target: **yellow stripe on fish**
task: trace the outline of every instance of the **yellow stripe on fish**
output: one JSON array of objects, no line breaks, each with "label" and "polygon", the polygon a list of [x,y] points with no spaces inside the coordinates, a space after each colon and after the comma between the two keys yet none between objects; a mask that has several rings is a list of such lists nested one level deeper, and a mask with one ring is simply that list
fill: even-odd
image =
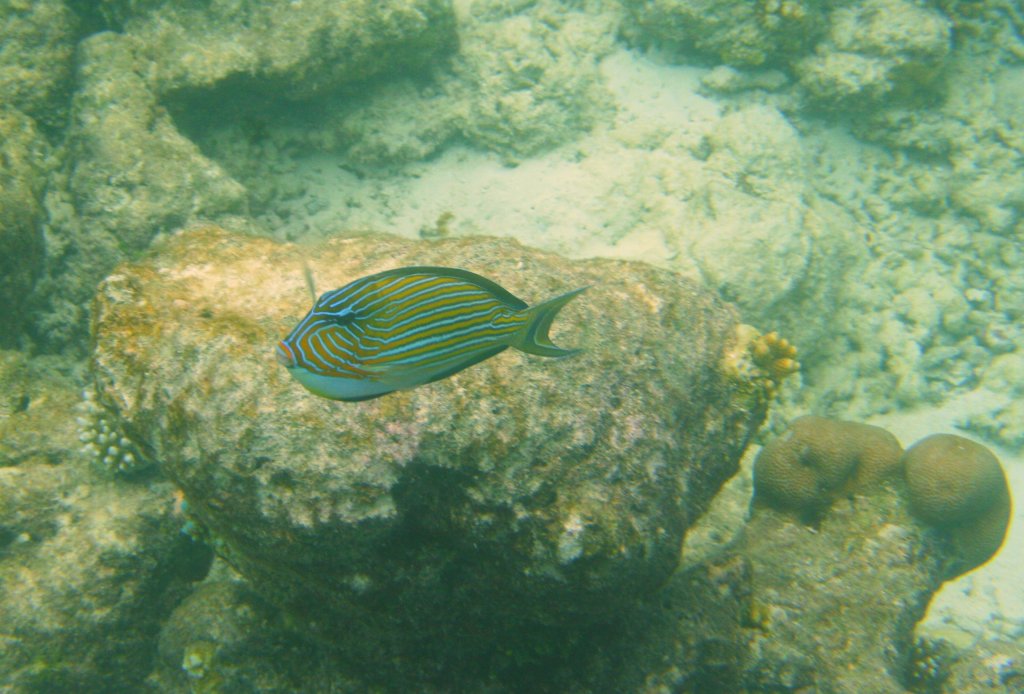
[{"label": "yellow stripe on fish", "polygon": [[532,307],[488,279],[462,269],[438,267],[406,267],[370,275],[319,297],[310,311],[277,347],[277,358],[302,385],[319,396],[346,401],[365,400],[445,378],[511,347],[534,355],[565,358],[580,351],[555,347],[547,333],[559,309],[587,287],[576,289]]}]

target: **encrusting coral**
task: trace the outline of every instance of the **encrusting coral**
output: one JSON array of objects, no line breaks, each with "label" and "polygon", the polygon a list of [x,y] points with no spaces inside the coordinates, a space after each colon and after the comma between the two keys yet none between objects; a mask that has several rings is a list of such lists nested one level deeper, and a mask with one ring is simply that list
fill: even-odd
[{"label": "encrusting coral", "polygon": [[894,436],[881,428],[854,422],[835,421],[816,416],[805,416],[794,420],[786,434],[762,448],[754,463],[755,500],[814,516],[824,512],[838,496],[869,488],[882,480],[897,477],[902,448]]},{"label": "encrusting coral", "polygon": [[967,572],[989,560],[999,549],[1005,536],[1011,512],[1011,500],[1007,481],[999,460],[988,448],[968,439],[950,434],[936,434],[921,440],[906,451],[902,459],[912,513],[920,519],[938,528],[947,535],[954,549],[954,557],[950,569],[953,576]]}]

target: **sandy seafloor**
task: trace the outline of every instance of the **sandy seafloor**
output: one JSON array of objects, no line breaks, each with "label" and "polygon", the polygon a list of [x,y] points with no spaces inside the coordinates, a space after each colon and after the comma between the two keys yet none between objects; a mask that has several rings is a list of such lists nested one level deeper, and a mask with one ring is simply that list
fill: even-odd
[{"label": "sandy seafloor", "polygon": [[[612,136],[614,128],[601,127],[575,141],[510,167],[497,156],[454,145],[432,160],[411,165],[395,176],[384,178],[361,177],[344,169],[334,155],[324,154],[296,160],[280,172],[305,193],[276,206],[282,214],[265,220],[280,238],[309,240],[355,229],[381,230],[414,239],[431,232],[440,216],[450,212],[449,231],[457,235],[489,234],[513,237],[526,244],[574,257],[622,257],[663,265],[668,251],[660,238],[642,234],[628,235],[616,242],[601,239],[609,217],[608,197],[614,194],[615,180],[622,175],[621,141]],[[990,563],[942,587],[919,630],[965,646],[977,638],[999,634],[1017,638],[1024,636],[1024,594],[1019,587],[1024,568],[1024,514],[1018,502],[1003,549]],[[628,127],[631,122],[643,123],[645,128],[665,127],[684,131],[719,115],[721,106],[699,88],[707,69],[666,64],[634,51],[618,50],[603,60],[601,70],[616,103],[616,127]],[[930,433],[949,432],[974,438],[991,447],[1004,463],[1012,490],[1024,490],[1024,458],[958,429],[955,425],[998,395],[975,390],[938,406],[876,416],[868,422],[890,429],[905,447]]]}]

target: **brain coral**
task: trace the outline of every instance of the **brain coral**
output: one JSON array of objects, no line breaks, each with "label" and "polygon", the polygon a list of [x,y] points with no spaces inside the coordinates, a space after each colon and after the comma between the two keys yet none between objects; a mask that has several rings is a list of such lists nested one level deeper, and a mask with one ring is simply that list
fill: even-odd
[{"label": "brain coral", "polygon": [[988,448],[965,438],[949,434],[936,434],[923,439],[909,448],[902,457],[912,512],[920,519],[946,532],[954,548],[954,560],[951,570],[953,576],[966,572],[988,561],[1002,545],[1010,517],[1011,501],[1008,485],[1000,462]]},{"label": "brain coral", "polygon": [[816,416],[804,416],[793,421],[785,434],[762,449],[754,463],[755,501],[799,512],[811,517],[819,515],[840,495],[872,486],[884,479],[896,476],[902,451],[901,446],[893,435],[883,429],[865,424],[831,420]]}]

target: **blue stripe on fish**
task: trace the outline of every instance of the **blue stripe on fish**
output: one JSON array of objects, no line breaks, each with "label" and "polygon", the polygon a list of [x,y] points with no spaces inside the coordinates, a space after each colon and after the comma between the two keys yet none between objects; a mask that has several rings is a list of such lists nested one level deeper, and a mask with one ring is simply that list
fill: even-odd
[{"label": "blue stripe on fish", "polygon": [[532,308],[492,281],[466,270],[438,267],[406,267],[374,274],[318,297],[312,309],[277,346],[277,358],[308,390],[327,398],[349,401],[365,400],[445,378],[494,355],[511,346],[531,354],[552,357],[570,356],[580,350],[557,348],[548,337],[549,326],[560,309],[586,287],[560,295]]}]

